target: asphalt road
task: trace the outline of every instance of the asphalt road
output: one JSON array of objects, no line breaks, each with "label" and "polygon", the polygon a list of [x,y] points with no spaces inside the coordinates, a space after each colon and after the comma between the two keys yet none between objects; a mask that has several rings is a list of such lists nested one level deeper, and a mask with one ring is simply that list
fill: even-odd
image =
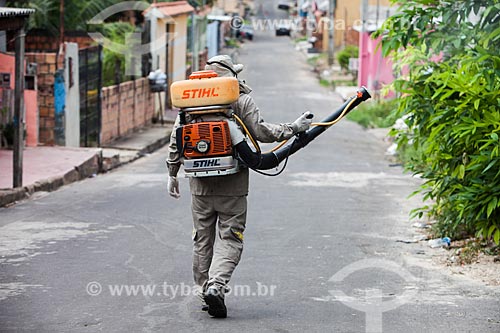
[{"label": "asphalt road", "polygon": [[[227,296],[228,319],[213,319],[199,309],[198,301],[192,296],[190,199],[187,181],[181,178],[181,200],[170,199],[166,193],[165,149],[112,172],[79,182],[0,211],[0,331],[73,332],[197,332],[206,331],[229,332],[362,332],[369,331],[400,332],[500,332],[500,291],[463,278],[451,276],[429,263],[415,245],[402,244],[395,240],[413,236],[407,212],[419,203],[405,199],[419,182],[391,165],[384,157],[384,144],[355,124],[344,121],[326,132],[302,151],[291,157],[285,172],[276,178],[252,174],[248,220],[243,258],[233,277],[231,294]],[[341,104],[334,92],[321,87],[305,63],[304,56],[296,51],[287,37],[276,38],[272,32],[259,32],[253,42],[246,43],[239,53],[239,59],[246,67],[242,75],[254,89],[253,95],[268,122],[292,121],[306,110],[312,111],[319,120]]]}]

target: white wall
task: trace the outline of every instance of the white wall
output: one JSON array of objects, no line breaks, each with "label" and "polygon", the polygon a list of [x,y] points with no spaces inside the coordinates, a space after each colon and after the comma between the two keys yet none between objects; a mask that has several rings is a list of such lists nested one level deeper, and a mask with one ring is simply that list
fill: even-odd
[{"label": "white wall", "polygon": [[208,24],[207,29],[207,39],[208,55],[208,59],[218,54],[218,39],[219,23],[216,21],[211,22],[213,23]]},{"label": "white wall", "polygon": [[[66,96],[65,105],[65,146],[74,147],[80,147],[80,103],[79,80],[79,69],[78,44],[74,43],[65,43],[65,65],[64,76]],[[72,66],[70,67],[70,59],[71,57]],[[72,83],[71,85],[70,78],[72,78]],[[70,75],[70,71],[71,69],[71,77]]]}]

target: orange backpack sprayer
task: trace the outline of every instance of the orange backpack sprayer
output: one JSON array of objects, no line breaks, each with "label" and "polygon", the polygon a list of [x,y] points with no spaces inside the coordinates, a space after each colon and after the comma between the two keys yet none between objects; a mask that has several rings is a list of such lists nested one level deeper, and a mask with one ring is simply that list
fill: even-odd
[{"label": "orange backpack sprayer", "polygon": [[[262,153],[259,146],[246,128],[244,123],[232,111],[231,104],[237,101],[239,97],[239,86],[237,78],[227,77],[218,77],[214,71],[201,71],[191,74],[189,80],[178,81],[173,83],[171,87],[172,106],[180,108],[179,114],[180,124],[176,131],[177,146],[183,157],[184,170],[187,177],[201,177],[226,175],[238,172],[241,165],[251,168],[255,171],[272,169],[276,167],[284,160],[305,146],[328,128],[340,121],[345,115],[361,103],[371,97],[366,88],[361,87],[355,96],[351,97],[337,110],[319,123],[312,123],[312,127],[290,139],[282,142],[268,153]],[[252,143],[255,149],[251,149],[246,140],[238,142],[231,142],[231,131],[242,131]],[[218,116],[217,120],[209,121],[204,120],[213,116]],[[197,123],[196,118],[205,119]]]},{"label": "orange backpack sprayer", "polygon": [[239,86],[237,78],[220,77],[213,71],[199,71],[191,74],[188,80],[174,82],[171,87],[171,96],[173,106],[180,108],[180,126],[177,130],[176,136],[177,140],[177,146],[184,158],[184,169],[187,177],[200,177],[226,175],[238,172],[239,168],[238,160],[234,156],[233,146],[231,141],[230,130],[226,120],[218,120],[187,123],[186,116],[192,119],[201,118],[208,118],[212,115],[224,115],[224,118],[230,117],[232,113],[230,105],[239,99]]}]

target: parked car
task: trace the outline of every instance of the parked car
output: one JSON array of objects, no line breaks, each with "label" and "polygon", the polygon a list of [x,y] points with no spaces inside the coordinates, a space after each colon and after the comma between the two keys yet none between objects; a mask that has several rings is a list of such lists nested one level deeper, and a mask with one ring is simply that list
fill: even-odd
[{"label": "parked car", "polygon": [[253,40],[254,35],[254,31],[252,27],[247,25],[243,25],[238,29],[236,33],[236,37],[239,38],[245,39],[245,38],[249,40]]},{"label": "parked car", "polygon": [[283,24],[278,25],[276,29],[276,36],[284,36],[282,35],[290,36],[291,30],[291,28],[289,24],[285,24],[281,23]]},{"label": "parked car", "polygon": [[290,4],[287,2],[283,1],[278,4],[278,9],[288,11],[290,8]]}]

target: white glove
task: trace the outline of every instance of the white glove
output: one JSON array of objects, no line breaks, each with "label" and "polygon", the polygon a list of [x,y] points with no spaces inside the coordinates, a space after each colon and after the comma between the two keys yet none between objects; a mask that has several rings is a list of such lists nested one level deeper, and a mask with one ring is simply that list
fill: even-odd
[{"label": "white glove", "polygon": [[309,129],[311,125],[312,121],[312,116],[311,119],[306,118],[311,114],[308,110],[307,112],[303,113],[299,118],[292,123],[292,127],[295,131],[295,133],[298,133],[303,132]]},{"label": "white glove", "polygon": [[178,183],[177,177],[173,176],[169,176],[168,181],[168,189],[169,195],[176,199],[180,198],[179,185],[179,181]]}]

